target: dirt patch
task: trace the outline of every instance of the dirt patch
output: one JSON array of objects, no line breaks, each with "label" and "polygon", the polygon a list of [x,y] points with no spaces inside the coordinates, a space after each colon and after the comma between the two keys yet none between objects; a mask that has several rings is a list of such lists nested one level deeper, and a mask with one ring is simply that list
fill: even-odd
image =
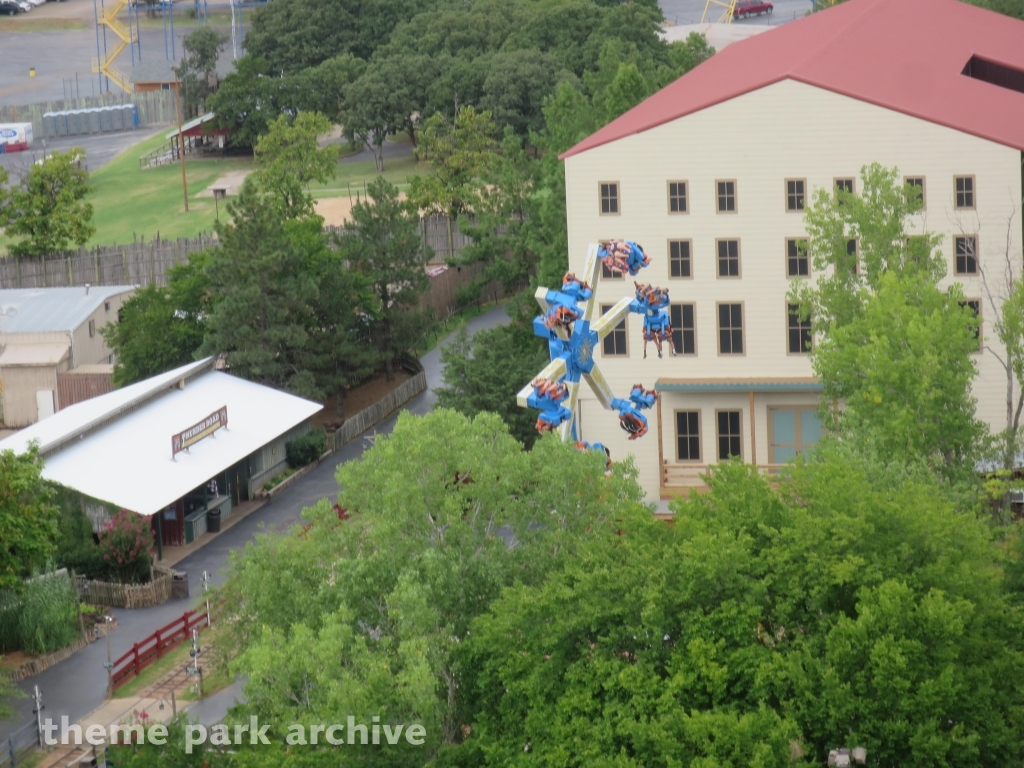
[{"label": "dirt patch", "polygon": [[251,172],[251,170],[239,170],[225,173],[220,176],[205,189],[197,194],[196,197],[206,197],[213,198],[213,188],[226,188],[226,194],[230,196],[237,195],[245,179]]},{"label": "dirt patch", "polygon": [[[322,198],[315,200],[314,206],[316,213],[324,218],[326,226],[341,226],[350,220],[352,207],[357,200],[355,193],[350,197],[347,193],[338,197]],[[399,192],[399,200],[405,200],[406,196],[404,192]]]},{"label": "dirt patch", "polygon": [[0,668],[14,670],[31,661],[35,658],[20,650],[6,654],[0,660]]},{"label": "dirt patch", "polygon": [[[396,368],[389,382],[383,372],[378,373],[373,379],[347,392],[345,396],[344,407],[345,419],[351,418],[360,411],[380,400],[407,380],[412,378],[412,374],[401,368]],[[333,432],[340,425],[336,416],[337,396],[332,396],[325,401],[323,409],[312,417],[314,428],[321,427]]]}]

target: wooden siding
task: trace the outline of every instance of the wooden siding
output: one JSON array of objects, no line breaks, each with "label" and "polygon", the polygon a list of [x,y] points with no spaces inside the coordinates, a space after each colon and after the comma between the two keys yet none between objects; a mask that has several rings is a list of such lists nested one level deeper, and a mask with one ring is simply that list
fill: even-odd
[{"label": "wooden siding", "polygon": [[[1020,216],[1021,152],[967,134],[794,81],[783,81],[661,126],[569,158],[566,163],[570,269],[580,270],[589,242],[625,237],[641,243],[654,262],[636,278],[669,289],[672,302],[696,302],[697,356],[657,358],[651,349],[644,361],[640,322],[628,324],[630,356],[616,359],[598,355],[598,363],[617,394],[639,380],[650,388],[658,378],[812,377],[810,357],[786,354],[786,239],[804,236],[803,215],[784,212],[784,179],[807,178],[809,198],[818,189],[831,190],[836,177],[858,177],[862,166],[875,162],[899,168],[900,174],[926,177],[928,210],[915,227],[941,233],[951,281],[954,235],[1006,231],[1011,216]],[[628,443],[613,413],[604,412],[585,386],[581,390],[582,434],[585,440],[606,442],[616,459],[633,453],[649,498],[658,498],[658,435],[654,425],[647,437]],[[1005,375],[992,352],[978,355],[979,374],[974,387],[979,416],[997,430],[1005,427]],[[744,302],[745,356],[718,356],[716,304],[723,301]],[[712,411],[734,395],[716,395],[704,406],[705,395],[665,393],[662,411],[665,460],[674,458],[672,414],[683,403],[702,402],[705,450],[713,436]],[[742,240],[742,279],[716,280],[715,241],[724,237]],[[767,406],[777,401],[816,403],[815,395],[756,395],[756,456],[767,461]],[[668,241],[691,239],[692,279],[669,278]],[[621,216],[601,216],[594,190],[598,181],[611,178],[620,181]],[[970,211],[953,210],[953,177],[972,174],[976,178],[977,209]],[[1001,275],[1005,235],[980,238],[982,264],[993,275]],[[714,181],[718,179],[737,179],[737,214],[716,214]],[[688,179],[688,216],[668,214],[666,180]],[[633,291],[628,281],[599,281],[597,302],[609,304]],[[984,296],[980,277],[959,277],[969,298]],[[1012,255],[1021,264],[1021,226],[1008,229]],[[986,342],[999,346],[986,316]],[[737,395],[738,407],[749,408],[747,395]]]},{"label": "wooden siding", "polygon": [[110,392],[114,389],[111,374],[102,374],[58,373],[57,378],[57,411],[75,404]]}]

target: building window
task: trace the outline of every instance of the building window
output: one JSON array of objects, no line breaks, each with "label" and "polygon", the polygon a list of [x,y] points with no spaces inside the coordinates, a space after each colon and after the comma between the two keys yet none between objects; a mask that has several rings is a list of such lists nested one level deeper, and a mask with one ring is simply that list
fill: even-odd
[{"label": "building window", "polygon": [[978,274],[977,252],[977,241],[976,236],[955,236],[954,241],[955,263],[955,273],[958,275],[974,275]]},{"label": "building window", "polygon": [[692,278],[691,242],[687,240],[674,240],[669,242],[669,251],[670,277],[675,278]]},{"label": "building window", "polygon": [[606,265],[602,261],[602,279],[624,279],[624,274],[620,272],[616,272],[612,270]]},{"label": "building window", "polygon": [[811,351],[812,341],[811,321],[809,317],[805,319],[801,317],[799,304],[787,303],[788,342],[788,353],[793,354],[806,354]]},{"label": "building window", "polygon": [[733,457],[742,457],[741,436],[741,412],[737,410],[730,411],[717,411],[718,460],[726,461]]},{"label": "building window", "polygon": [[739,244],[739,240],[718,240],[716,243],[718,255],[718,277],[740,277],[740,265]]},{"label": "building window", "polygon": [[668,183],[668,191],[669,213],[685,213],[688,211],[687,204],[687,182],[683,181],[674,181]]},{"label": "building window", "polygon": [[619,186],[617,182],[603,182],[599,184],[600,192],[600,211],[602,215],[614,215],[619,213]]},{"label": "building window", "polygon": [[111,304],[108,300],[104,305],[105,312],[109,312],[111,308]]},{"label": "building window", "polygon": [[[601,264],[601,273],[602,279],[624,279],[624,274],[620,272],[616,272],[612,270],[602,261]],[[599,245],[604,246],[606,245],[611,241],[599,241]]]},{"label": "building window", "polygon": [[815,406],[768,408],[769,424],[769,464],[782,464],[820,441],[822,434],[822,425]]},{"label": "building window", "polygon": [[955,178],[955,208],[960,209],[971,209],[975,208],[975,178],[972,176],[959,176]]},{"label": "building window", "polygon": [[696,355],[695,312],[695,303],[681,303],[670,305],[670,319],[672,327],[672,342],[674,353],[684,355]]},{"label": "building window", "polygon": [[983,338],[981,332],[981,325],[982,321],[981,310],[981,301],[977,299],[968,299],[960,303],[961,306],[968,308],[973,312],[978,324],[975,330],[975,337],[978,343],[977,352],[982,351],[983,345]]},{"label": "building window", "polygon": [[858,242],[856,239],[849,239],[847,242],[847,267],[851,275],[859,275],[859,265]]},{"label": "building window", "polygon": [[736,182],[733,180],[716,181],[717,195],[717,210],[719,213],[736,212]]},{"label": "building window", "polygon": [[805,180],[799,179],[789,179],[785,181],[786,187],[786,210],[790,212],[799,212],[804,210],[805,204],[805,188],[806,184]]},{"label": "building window", "polygon": [[95,326],[95,320],[90,319],[88,323],[88,333],[90,338],[94,337],[96,329]]},{"label": "building window", "polygon": [[[628,355],[627,340],[626,319],[624,318],[603,340],[603,354],[606,356],[624,356]],[[601,306],[601,313],[603,314],[611,310],[614,305],[609,304]]]},{"label": "building window", "polygon": [[787,259],[787,276],[791,278],[802,277],[808,277],[810,269],[806,240],[798,239],[786,239]]},{"label": "building window", "polygon": [[919,200],[919,204],[916,209],[925,210],[925,178],[921,176],[909,176],[904,178],[904,185],[911,188],[906,190],[909,202],[913,205],[915,200]]},{"label": "building window", "polygon": [[844,192],[852,195],[854,193],[855,183],[854,178],[835,178],[835,188],[837,192]]},{"label": "building window", "polygon": [[743,340],[743,303],[719,303],[718,308],[719,346],[719,353],[725,355],[740,355],[744,353]]},{"label": "building window", "polygon": [[684,461],[699,462],[701,458],[700,441],[700,411],[677,411],[675,415],[676,421],[677,461]]}]

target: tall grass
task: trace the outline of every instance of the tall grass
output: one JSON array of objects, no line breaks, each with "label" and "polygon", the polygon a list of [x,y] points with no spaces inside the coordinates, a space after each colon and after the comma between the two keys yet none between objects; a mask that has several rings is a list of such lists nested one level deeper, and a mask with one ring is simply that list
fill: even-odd
[{"label": "tall grass", "polygon": [[69,576],[65,573],[47,572],[27,582],[21,596],[9,591],[0,596],[0,647],[5,653],[20,649],[31,655],[45,654],[65,647],[75,639],[79,631],[77,598]]}]

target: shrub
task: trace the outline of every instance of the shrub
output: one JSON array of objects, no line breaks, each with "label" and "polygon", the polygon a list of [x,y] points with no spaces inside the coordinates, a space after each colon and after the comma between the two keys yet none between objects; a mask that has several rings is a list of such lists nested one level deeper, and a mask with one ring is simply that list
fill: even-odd
[{"label": "shrub", "polygon": [[326,434],[321,428],[286,443],[286,455],[289,465],[296,469],[308,465],[320,458],[324,450]]},{"label": "shrub", "polygon": [[36,577],[27,583],[22,598],[18,626],[18,633],[22,650],[29,654],[38,655],[61,649],[74,640],[79,631],[77,598],[69,576],[50,572]]},{"label": "shrub", "polygon": [[105,565],[107,577],[113,581],[126,584],[141,583],[148,579],[151,563],[151,556],[148,550],[154,540],[148,519],[127,510],[119,510],[106,525],[100,536],[99,548]]}]

